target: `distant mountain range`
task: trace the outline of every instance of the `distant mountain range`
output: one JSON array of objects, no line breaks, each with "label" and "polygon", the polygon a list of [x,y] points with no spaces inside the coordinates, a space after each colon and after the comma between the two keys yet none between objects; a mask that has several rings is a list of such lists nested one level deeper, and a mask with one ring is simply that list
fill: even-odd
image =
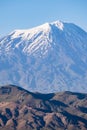
[{"label": "distant mountain range", "polygon": [[10,85],[6,85],[8,86],[4,86],[0,87],[0,130],[87,130],[87,94],[70,92],[69,91],[57,93],[46,94],[36,93],[32,93],[27,91],[22,88],[16,86]]},{"label": "distant mountain range", "polygon": [[62,21],[55,21],[57,22],[50,23],[46,23],[40,26],[31,29],[25,30],[16,30],[12,32],[6,36],[0,39],[0,83],[1,85],[6,84],[15,84],[21,86],[25,87],[23,88],[33,91],[46,92],[67,91],[65,90],[83,92],[87,92],[87,32],[86,32],[79,27],[74,24],[70,23],[60,22]]}]

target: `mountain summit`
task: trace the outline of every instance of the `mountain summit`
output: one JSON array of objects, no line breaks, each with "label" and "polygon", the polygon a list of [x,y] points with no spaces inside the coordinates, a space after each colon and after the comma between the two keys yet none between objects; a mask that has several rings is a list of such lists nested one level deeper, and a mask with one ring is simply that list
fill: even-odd
[{"label": "mountain summit", "polygon": [[64,90],[84,92],[87,91],[87,86],[86,88],[87,82],[87,32],[86,32],[79,27],[74,24],[70,23],[66,23],[59,21],[55,21],[57,22],[50,23],[46,23],[40,26],[31,29],[23,30],[16,30],[12,32],[6,36],[0,39],[0,84],[15,84],[21,86],[25,86],[26,88],[27,89],[35,91],[48,92],[62,91]]}]

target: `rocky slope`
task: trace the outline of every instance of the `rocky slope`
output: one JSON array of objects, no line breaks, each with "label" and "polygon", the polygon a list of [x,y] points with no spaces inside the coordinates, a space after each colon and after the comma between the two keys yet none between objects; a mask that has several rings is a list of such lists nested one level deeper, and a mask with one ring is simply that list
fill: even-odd
[{"label": "rocky slope", "polygon": [[87,82],[87,32],[86,32],[77,26],[71,23],[66,23],[58,21],[51,23],[47,23],[38,27],[32,28],[34,29],[22,30],[16,30],[12,32],[6,36],[0,39],[0,84],[15,84],[20,86],[24,86],[26,89],[35,91],[48,92],[65,91],[67,90],[72,91],[87,92],[87,86],[86,88]]},{"label": "rocky slope", "polygon": [[39,93],[35,93],[29,92],[19,87],[11,85],[6,85],[8,86],[4,86],[0,87],[0,130],[87,130],[87,94],[70,92],[69,91],[57,93],[43,94]]}]

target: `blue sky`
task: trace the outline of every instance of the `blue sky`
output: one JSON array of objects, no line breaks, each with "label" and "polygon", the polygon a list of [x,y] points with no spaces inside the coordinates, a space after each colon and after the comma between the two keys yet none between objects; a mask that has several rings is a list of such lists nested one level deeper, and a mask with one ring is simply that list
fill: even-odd
[{"label": "blue sky", "polygon": [[75,23],[76,24],[83,28],[83,29],[87,31],[87,0],[0,0],[0,36],[1,36],[5,35],[9,33],[15,29],[24,29],[31,28],[37,26],[46,22],[52,22],[58,20]]}]

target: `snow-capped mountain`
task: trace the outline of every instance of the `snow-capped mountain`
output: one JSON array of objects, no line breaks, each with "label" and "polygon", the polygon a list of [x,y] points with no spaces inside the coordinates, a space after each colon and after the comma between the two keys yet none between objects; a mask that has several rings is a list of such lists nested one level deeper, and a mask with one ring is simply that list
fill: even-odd
[{"label": "snow-capped mountain", "polygon": [[16,30],[12,32],[6,36],[0,39],[0,84],[14,84],[22,86],[29,90],[45,92],[51,92],[67,90],[72,91],[87,92],[87,32],[86,32],[79,27],[74,24],[70,23],[66,23],[59,21],[55,21],[57,22],[50,23],[46,23],[40,26],[31,29],[23,30]]}]

